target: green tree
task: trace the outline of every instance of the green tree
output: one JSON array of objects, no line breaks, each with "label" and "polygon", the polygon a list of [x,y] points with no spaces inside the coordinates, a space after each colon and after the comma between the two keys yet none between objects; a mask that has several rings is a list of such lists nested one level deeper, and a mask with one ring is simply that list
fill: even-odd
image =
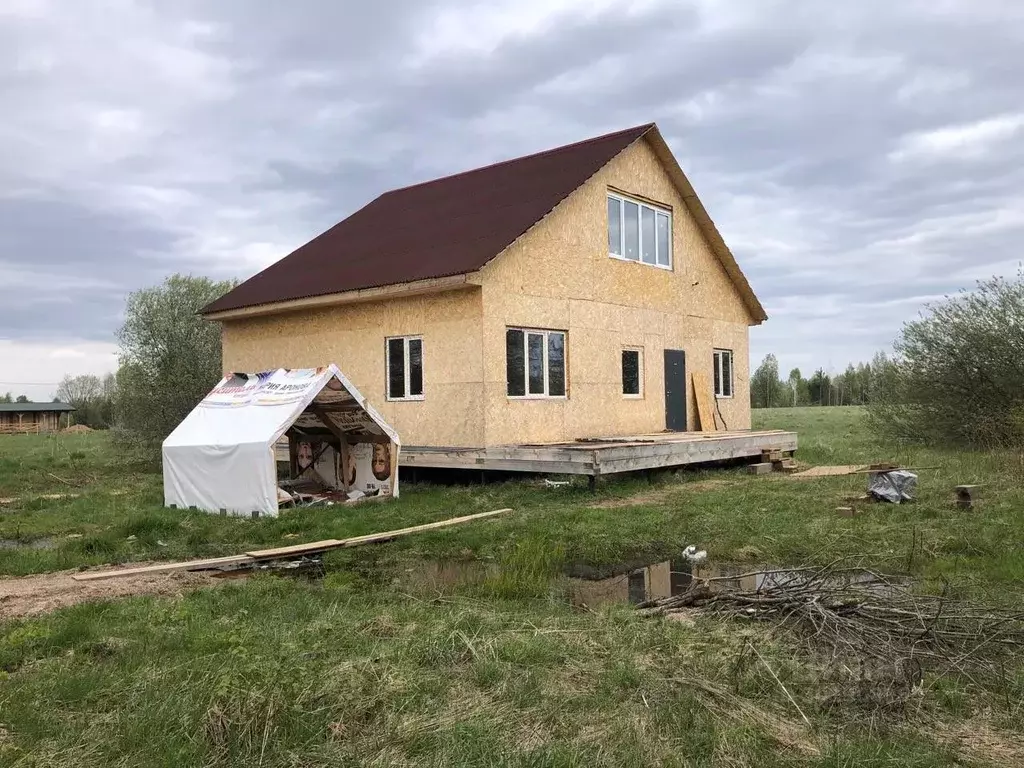
[{"label": "green tree", "polygon": [[17,403],[27,403],[31,402],[27,396],[25,395],[18,395],[15,401]]},{"label": "green tree", "polygon": [[790,371],[788,378],[788,384],[793,406],[804,406],[810,403],[809,389],[807,380],[803,378],[802,374],[799,368],[795,368]]},{"label": "green tree", "polygon": [[161,442],[213,387],[222,375],[220,326],[204,320],[197,312],[233,287],[234,282],[218,282],[198,277],[175,275],[168,278],[159,286],[137,291],[129,296],[125,312],[125,321],[117,336],[121,346],[116,384],[115,411],[118,437],[139,455],[152,459],[158,458]]},{"label": "green tree", "polygon": [[832,405],[832,382],[830,377],[825,373],[823,369],[819,368],[808,381],[808,392],[810,404],[817,405]]},{"label": "green tree", "polygon": [[14,402],[13,398],[10,392],[0,395],[0,403],[10,403]]},{"label": "green tree", "polygon": [[873,362],[871,421],[884,435],[903,439],[982,446],[1024,446],[1024,316],[1024,269],[1014,279],[994,278],[979,283],[974,291],[964,291],[926,308],[920,319],[905,324],[894,346],[896,357],[891,361],[876,358]]},{"label": "green tree", "polygon": [[774,354],[768,354],[750,379],[750,389],[751,407],[756,408],[768,408],[789,405],[785,393],[784,385],[779,381],[779,374],[778,361]]}]

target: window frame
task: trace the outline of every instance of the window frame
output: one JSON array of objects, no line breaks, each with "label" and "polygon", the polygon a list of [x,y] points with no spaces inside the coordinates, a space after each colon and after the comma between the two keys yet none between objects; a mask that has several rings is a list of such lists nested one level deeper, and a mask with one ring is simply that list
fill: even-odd
[{"label": "window frame", "polygon": [[[637,400],[644,399],[645,394],[644,357],[644,348],[636,346],[623,346],[620,351],[620,363],[621,385],[620,390],[624,399],[628,399]],[[627,393],[624,391],[625,387],[625,372],[622,358],[622,354],[628,352],[636,352],[638,356],[638,393]]]},{"label": "window frame", "polygon": [[[569,394],[568,349],[566,341],[568,334],[566,330],[532,328],[520,326],[506,326],[506,338],[509,331],[520,331],[523,335],[523,373],[524,395],[513,395],[508,393],[507,367],[508,363],[508,353],[506,345],[506,397],[510,400],[567,400]],[[550,345],[549,339],[550,335],[560,335],[562,339],[564,393],[560,395],[550,395],[550,363],[549,359]],[[544,393],[531,393],[529,375],[529,340],[531,335],[543,337],[542,358]]]},{"label": "window frame", "polygon": [[[404,335],[402,336],[390,336],[385,338],[385,400],[392,402],[421,401],[425,400],[426,381],[424,373],[424,345],[422,335]],[[390,343],[396,340],[403,341],[404,373],[403,391],[406,395],[399,397],[392,397],[390,388],[391,374]],[[422,392],[417,395],[410,395],[411,383],[410,342],[417,339],[420,343],[420,359],[422,386]]]},{"label": "window frame", "polygon": [[[735,395],[734,357],[733,350],[721,348],[713,348],[713,372],[712,379],[714,391],[714,396],[718,399],[732,399]],[[724,394],[726,378],[724,368],[724,360],[727,355],[729,360],[728,394]],[[716,372],[718,383],[722,385],[722,392],[720,393],[714,385]]]},{"label": "window frame", "polygon": [[[614,190],[608,189],[606,196],[605,216],[606,220],[606,237],[611,225],[608,210],[608,202],[614,200],[619,202],[619,247],[622,254],[616,254],[609,249],[609,257],[621,261],[638,264],[674,272],[673,223],[672,209],[636,198]],[[626,229],[625,220],[625,206],[626,202],[638,205],[637,220],[638,226],[637,259],[630,259],[625,254]],[[643,260],[644,239],[643,234],[643,208],[654,211],[654,243],[655,263],[650,263]],[[658,215],[666,216],[668,223],[668,264],[660,264],[658,248]]]}]

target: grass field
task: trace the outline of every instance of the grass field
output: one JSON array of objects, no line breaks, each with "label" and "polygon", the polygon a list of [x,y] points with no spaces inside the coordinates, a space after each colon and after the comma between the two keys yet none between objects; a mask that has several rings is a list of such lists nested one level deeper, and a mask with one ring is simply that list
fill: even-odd
[{"label": "grass field", "polygon": [[[144,597],[75,606],[42,617],[1,621],[0,649],[0,765],[570,765],[933,766],[978,763],[1024,764],[1024,666],[1010,664],[998,685],[948,677],[928,681],[908,712],[880,713],[837,701],[823,661],[805,657],[765,629],[708,618],[691,623],[641,618],[624,605],[582,611],[566,601],[562,570],[582,566],[611,573],[701,544],[715,562],[796,565],[848,557],[880,569],[911,573],[923,589],[1024,607],[1024,468],[1020,456],[875,445],[857,408],[756,411],[756,426],[798,430],[801,461],[817,465],[889,460],[937,469],[921,470],[917,504],[873,507],[852,520],[834,513],[844,496],[864,492],[865,476],[800,480],[720,469],[605,482],[591,495],[583,485],[551,490],[531,481],[457,487],[403,485],[402,498],[386,504],[301,511],[257,521],[162,509],[160,476],[115,453],[104,434],[0,438],[0,498],[14,499],[0,508],[0,574],[14,576],[100,564],[237,553],[261,545],[355,535],[506,506],[516,509],[511,516],[329,556],[322,581],[260,576],[173,598]],[[494,561],[496,577],[430,592],[395,580],[410,563],[426,557]],[[969,514],[951,507],[952,487],[961,483],[982,483],[984,504]],[[744,649],[754,644],[765,662],[752,664]]]}]

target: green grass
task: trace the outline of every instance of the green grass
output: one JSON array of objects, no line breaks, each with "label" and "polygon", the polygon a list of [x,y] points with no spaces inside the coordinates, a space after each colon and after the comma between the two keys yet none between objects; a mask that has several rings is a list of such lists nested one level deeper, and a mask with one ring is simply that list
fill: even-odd
[{"label": "green grass", "polygon": [[[0,497],[24,496],[21,501],[0,508],[0,539],[29,541],[51,539],[47,548],[0,549],[0,574],[16,575],[106,563],[226,555],[260,546],[366,534],[499,507],[513,507],[514,514],[497,520],[412,537],[378,549],[353,550],[345,560],[393,560],[413,556],[504,560],[524,538],[549,541],[560,560],[600,570],[674,554],[692,542],[707,548],[714,560],[778,564],[830,561],[841,556],[865,556],[870,564],[909,570],[927,579],[955,578],[965,587],[1020,584],[1024,579],[1024,549],[1019,544],[1024,525],[1024,464],[1012,454],[941,451],[877,446],[863,428],[861,411],[854,408],[809,408],[755,412],[758,426],[796,429],[800,436],[800,460],[815,464],[842,464],[888,460],[938,469],[920,471],[919,501],[913,505],[872,507],[861,517],[845,520],[834,513],[845,497],[865,492],[865,475],[799,481],[785,476],[754,477],[732,468],[605,481],[594,496],[581,484],[554,490],[530,481],[458,487],[403,484],[402,498],[387,504],[305,510],[258,521],[163,509],[161,477],[120,465],[104,434],[64,437],[7,437],[0,440]],[[977,512],[960,513],[951,506],[953,487],[961,483],[982,483],[983,505]],[[60,500],[33,498],[32,493],[80,492],[82,496]],[[57,482],[51,474],[83,485],[76,487]]]},{"label": "green grass", "polygon": [[[85,605],[11,627],[0,645],[0,666],[7,670],[0,697],[10,741],[0,745],[0,758],[31,765],[431,765],[614,766],[746,764],[771,766],[892,765],[952,765],[952,751],[916,734],[837,731],[838,719],[814,705],[815,681],[780,648],[760,640],[759,647],[820,730],[806,729],[763,666],[730,672],[730,664],[752,635],[703,622],[695,626],[640,620],[623,608],[595,614],[575,612],[556,600],[481,600],[451,595],[430,601],[330,581],[315,587],[278,578],[263,577],[174,600],[135,599],[104,605]],[[738,688],[746,711],[730,710]]]},{"label": "green grass", "polygon": [[[755,411],[756,426],[796,429],[802,462],[845,464],[887,460],[940,468],[920,471],[920,500],[909,506],[876,505],[852,520],[834,514],[844,496],[864,492],[864,475],[802,481],[719,469],[604,482],[593,496],[582,486],[551,490],[529,481],[457,488],[404,484],[402,498],[389,503],[302,511],[257,521],[162,509],[160,476],[122,461],[103,435],[0,438],[0,496],[20,499],[0,508],[0,539],[49,542],[50,548],[0,548],[0,574],[17,575],[103,563],[237,553],[254,546],[360,534],[506,506],[516,509],[511,516],[331,555],[322,582],[263,576],[173,598],[142,598],[82,605],[27,620],[0,620],[0,765],[526,765],[945,766],[988,757],[996,764],[1012,764],[1024,732],[1019,717],[1024,691],[1024,669],[1010,667],[1001,686],[984,688],[962,680],[937,680],[906,715],[895,717],[835,705],[828,670],[762,629],[705,619],[694,625],[641,618],[622,606],[591,612],[570,607],[558,571],[571,564],[610,571],[700,543],[717,562],[799,564],[852,556],[869,565],[911,572],[927,590],[945,580],[955,593],[1024,605],[1024,494],[1020,456],[877,446],[865,430],[859,409]],[[427,591],[393,579],[405,564],[420,557],[478,559],[496,564],[482,581]],[[968,514],[950,505],[954,484],[982,483],[984,505]],[[40,494],[79,492],[78,498],[42,499]],[[952,743],[957,733],[972,735],[967,745]],[[766,665],[744,650],[755,643]],[[805,726],[789,695],[813,724]]]}]

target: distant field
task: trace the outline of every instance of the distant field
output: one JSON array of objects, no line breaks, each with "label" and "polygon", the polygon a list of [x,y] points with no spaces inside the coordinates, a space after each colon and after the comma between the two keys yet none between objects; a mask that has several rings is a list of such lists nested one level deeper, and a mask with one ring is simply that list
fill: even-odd
[{"label": "distant field", "polygon": [[[859,408],[755,410],[755,427],[798,430],[801,462],[848,465],[885,460],[932,468],[920,472],[920,499],[912,505],[874,506],[852,520],[834,513],[845,497],[864,492],[864,475],[802,481],[779,475],[753,477],[733,468],[604,481],[593,495],[581,484],[553,490],[533,481],[454,487],[403,484],[401,499],[384,504],[299,511],[255,521],[162,509],[161,477],[117,453],[105,434],[0,437],[0,500],[0,556],[0,574],[19,575],[108,563],[232,554],[259,546],[361,534],[504,506],[515,508],[513,516],[329,556],[326,578],[313,582],[267,575],[171,598],[140,598],[68,608],[40,618],[0,621],[0,765],[580,765],[937,766],[1013,753],[1024,733],[1019,716],[1024,670],[1010,667],[998,690],[946,679],[926,688],[914,713],[894,715],[834,709],[821,668],[797,655],[763,628],[702,619],[696,625],[639,618],[626,606],[583,611],[566,603],[561,572],[567,567],[609,573],[676,554],[689,543],[700,544],[715,562],[788,565],[824,564],[845,556],[879,569],[910,572],[925,589],[1024,606],[1024,493],[1021,456],[879,446],[866,432]],[[430,593],[411,590],[395,575],[424,557],[495,562],[500,578]],[[952,488],[959,483],[982,483],[984,506],[968,514],[951,507]],[[745,655],[746,642],[755,642],[779,681]],[[706,686],[740,697],[731,706]],[[789,696],[814,725],[807,729]]]}]

